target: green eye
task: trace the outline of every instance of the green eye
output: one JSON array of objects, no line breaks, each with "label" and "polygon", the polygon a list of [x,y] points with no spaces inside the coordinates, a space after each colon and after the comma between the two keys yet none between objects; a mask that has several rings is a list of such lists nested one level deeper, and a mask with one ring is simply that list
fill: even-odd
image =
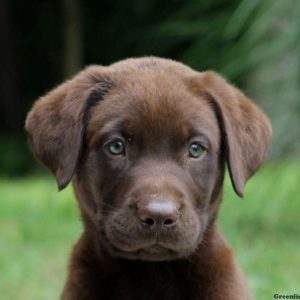
[{"label": "green eye", "polygon": [[122,140],[121,139],[118,139],[114,140],[105,145],[105,146],[110,153],[110,154],[115,155],[124,155],[125,153],[125,146]]},{"label": "green eye", "polygon": [[194,142],[189,145],[189,156],[194,158],[198,158],[205,152],[205,148],[196,142]]}]

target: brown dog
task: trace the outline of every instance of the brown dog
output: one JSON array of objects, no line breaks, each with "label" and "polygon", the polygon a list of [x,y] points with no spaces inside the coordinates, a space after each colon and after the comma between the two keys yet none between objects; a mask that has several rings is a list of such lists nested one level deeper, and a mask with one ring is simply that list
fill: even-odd
[{"label": "brown dog", "polygon": [[230,248],[216,227],[215,223],[221,199],[225,165],[227,164],[234,189],[242,197],[245,183],[260,166],[265,156],[271,133],[270,123],[263,113],[239,91],[214,72],[197,72],[177,62],[159,58],[149,57],[122,61],[107,67],[91,66],[40,99],[33,107],[26,120],[26,126],[33,151],[39,160],[53,172],[61,190],[72,180],[82,215],[84,231],[72,254],[69,273],[62,299],[185,299],[240,300],[253,299]]}]

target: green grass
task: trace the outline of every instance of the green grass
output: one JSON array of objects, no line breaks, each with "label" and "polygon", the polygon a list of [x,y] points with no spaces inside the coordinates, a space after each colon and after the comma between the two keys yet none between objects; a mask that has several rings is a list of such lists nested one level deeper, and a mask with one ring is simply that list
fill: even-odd
[{"label": "green grass", "polygon": [[247,185],[245,199],[237,199],[230,187],[230,183],[226,180],[225,200],[221,209],[221,216],[220,221],[223,232],[235,250],[236,254],[241,265],[247,274],[257,299],[273,299],[274,293],[299,293],[300,281],[300,179],[300,163],[290,163],[275,165],[270,165],[263,168]]},{"label": "green grass", "polygon": [[[26,300],[43,299],[58,299],[65,279],[68,257],[72,246],[80,234],[82,229],[77,208],[71,187],[58,194],[54,179],[47,177],[33,177],[16,180],[0,178],[0,299]],[[222,205],[219,222],[224,234],[234,248],[240,264],[245,272],[256,295],[257,299],[273,299],[274,293],[299,293],[300,273],[300,163],[285,162],[277,165],[269,165],[263,168],[247,185],[245,199],[240,199],[234,195],[228,179],[225,185],[225,198]]]}]

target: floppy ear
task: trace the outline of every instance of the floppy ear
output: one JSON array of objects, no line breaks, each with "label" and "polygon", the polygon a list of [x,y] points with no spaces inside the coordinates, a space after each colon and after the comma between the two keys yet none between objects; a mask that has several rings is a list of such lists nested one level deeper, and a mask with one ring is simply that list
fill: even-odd
[{"label": "floppy ear", "polygon": [[269,121],[262,111],[239,90],[231,85],[219,75],[211,71],[201,73],[201,89],[205,96],[209,98],[217,114],[218,119],[225,146],[226,159],[232,183],[235,191],[239,196],[243,197],[244,188],[246,181],[255,173],[262,163],[266,155],[272,132],[271,125]]},{"label": "floppy ear", "polygon": [[73,78],[54,89],[36,102],[27,116],[25,126],[27,133],[28,131],[30,145],[35,155],[55,176],[60,190],[67,186],[74,174],[81,151],[85,126],[89,108],[102,98],[105,93],[111,88],[113,84],[108,78],[104,76],[103,68],[99,66],[90,66]]}]

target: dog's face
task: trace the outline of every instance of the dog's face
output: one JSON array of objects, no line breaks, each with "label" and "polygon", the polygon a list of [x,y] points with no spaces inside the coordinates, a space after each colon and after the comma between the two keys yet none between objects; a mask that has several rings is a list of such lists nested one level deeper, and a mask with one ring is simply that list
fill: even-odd
[{"label": "dog's face", "polygon": [[[87,146],[77,176],[77,185],[89,186],[93,198],[97,203],[101,215],[98,220],[103,236],[104,241],[116,254],[130,258],[138,258],[156,260],[170,259],[189,255],[198,245],[208,224],[211,196],[223,170],[219,157],[220,147],[220,134],[216,117],[205,99],[199,99],[189,91],[180,80],[147,70],[143,70],[141,78],[135,76],[124,84],[114,88],[92,111],[87,129]],[[177,87],[181,85],[179,90],[172,88],[175,83]],[[150,84],[145,85],[145,76]],[[165,83],[159,90],[161,82]]]},{"label": "dog's face", "polygon": [[107,68],[91,67],[40,100],[34,107],[27,119],[26,127],[30,134],[33,150],[41,161],[54,173],[62,189],[72,178],[86,229],[95,232],[101,244],[114,255],[127,258],[159,261],[187,257],[195,251],[214,222],[220,201],[225,162],[227,162],[235,190],[241,196],[246,180],[256,171],[264,157],[270,134],[270,126],[263,114],[242,94],[213,72],[198,73],[178,63],[154,58],[145,58],[120,62]]}]

